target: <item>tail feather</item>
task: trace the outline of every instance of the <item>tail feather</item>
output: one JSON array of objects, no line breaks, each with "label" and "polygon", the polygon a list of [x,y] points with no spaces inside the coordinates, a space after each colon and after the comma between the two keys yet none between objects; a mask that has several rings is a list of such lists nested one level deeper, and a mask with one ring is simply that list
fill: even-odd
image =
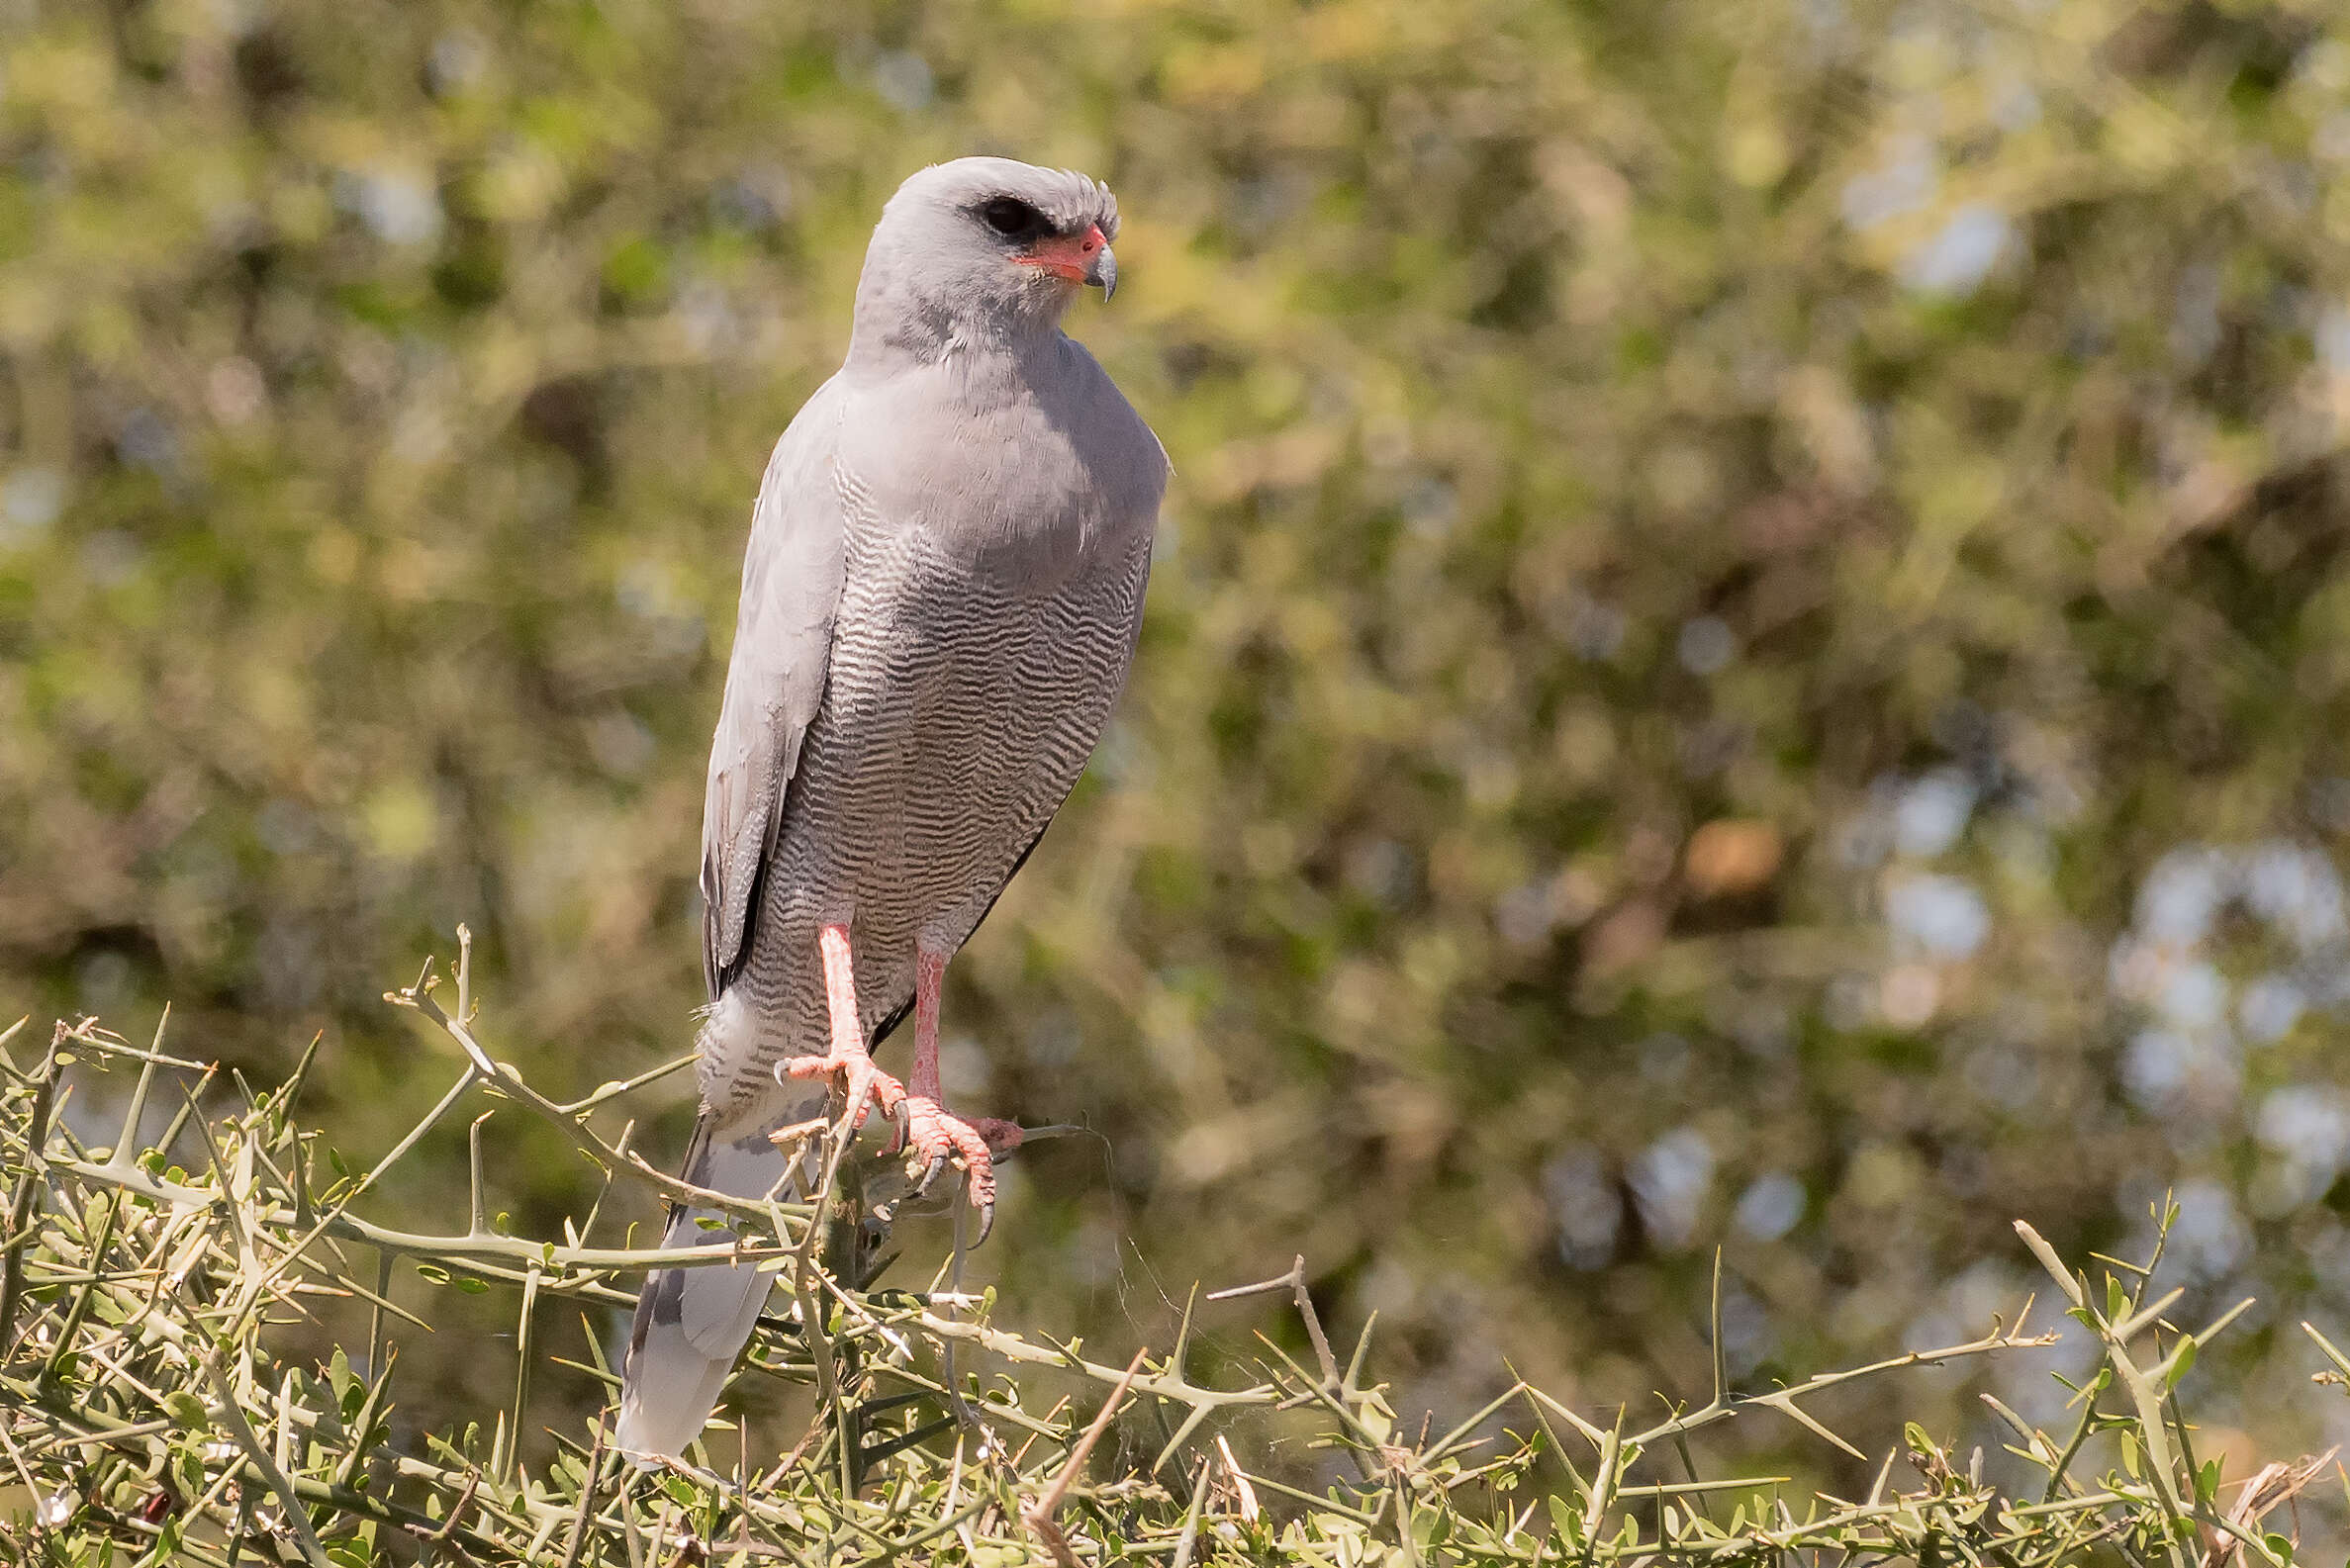
[{"label": "tail feather", "polygon": [[[740,1350],[748,1338],[774,1279],[750,1264],[668,1269],[650,1273],[639,1297],[625,1361],[615,1446],[642,1457],[680,1457],[706,1424]],[[790,1117],[719,1127],[706,1110],[697,1124],[684,1166],[684,1179],[696,1185],[743,1198],[763,1197],[786,1175],[787,1159],[769,1141],[766,1133]],[[721,1244],[733,1238],[729,1230],[704,1227],[698,1221],[722,1217],[708,1209],[673,1208],[662,1245],[676,1247]]]}]

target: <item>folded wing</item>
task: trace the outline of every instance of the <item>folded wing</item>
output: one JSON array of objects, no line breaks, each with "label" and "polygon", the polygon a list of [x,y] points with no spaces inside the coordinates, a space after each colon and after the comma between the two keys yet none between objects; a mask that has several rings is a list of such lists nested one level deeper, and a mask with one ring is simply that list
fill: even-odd
[{"label": "folded wing", "polygon": [[703,848],[705,977],[713,1003],[747,951],[759,883],[780,832],[804,736],[822,700],[844,567],[844,525],[830,466],[841,400],[837,383],[827,383],[802,410],[774,449],[759,494],[744,566],[737,633],[708,767]]},{"label": "folded wing", "polygon": [[[843,570],[843,530],[831,467],[839,395],[829,383],[802,410],[775,448],[764,476],[745,559],[737,632],[707,776],[703,860],[705,975],[714,1007],[702,1035],[705,1083],[731,1075],[734,1057],[758,1049],[757,1026],[724,993],[748,950],[763,878],[784,821],[805,733],[823,697]],[[632,1325],[616,1441],[638,1455],[679,1454],[702,1430],[768,1292],[770,1277],[747,1265],[656,1270],[645,1282]],[[690,1183],[736,1197],[759,1199],[786,1177],[786,1159],[763,1137],[772,1123],[821,1111],[824,1091],[814,1090],[801,1105],[772,1108],[767,1123],[722,1127],[706,1109],[698,1123],[682,1174]],[[662,1244],[669,1248],[724,1243],[732,1233],[701,1223],[720,1214],[673,1206]]]}]

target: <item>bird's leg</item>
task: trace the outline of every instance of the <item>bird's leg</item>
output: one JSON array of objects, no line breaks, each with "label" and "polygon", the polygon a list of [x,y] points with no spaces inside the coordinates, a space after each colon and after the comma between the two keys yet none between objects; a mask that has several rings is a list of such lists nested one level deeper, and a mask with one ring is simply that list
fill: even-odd
[{"label": "bird's leg", "polygon": [[905,1088],[904,1142],[913,1156],[926,1162],[915,1191],[925,1191],[952,1160],[960,1162],[968,1174],[969,1201],[982,1213],[978,1241],[984,1243],[992,1225],[995,1188],[993,1164],[996,1152],[1007,1153],[1019,1145],[1024,1134],[1017,1125],[991,1118],[962,1118],[944,1109],[938,1060],[938,1036],[943,980],[948,955],[924,945],[917,945],[915,996],[915,1058]]},{"label": "bird's leg", "polygon": [[819,935],[831,1038],[827,1055],[786,1058],[776,1068],[779,1079],[840,1078],[847,1102],[844,1125],[852,1129],[864,1125],[869,1100],[887,1116],[894,1117],[906,1091],[896,1078],[880,1070],[870,1057],[859,1015],[848,928],[845,923],[823,925]]}]

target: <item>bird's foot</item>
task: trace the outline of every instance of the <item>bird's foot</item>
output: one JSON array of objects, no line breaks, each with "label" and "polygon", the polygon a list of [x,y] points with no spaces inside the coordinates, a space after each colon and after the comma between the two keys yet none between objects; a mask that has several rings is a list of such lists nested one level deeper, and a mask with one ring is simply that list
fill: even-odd
[{"label": "bird's foot", "polygon": [[965,1171],[971,1206],[980,1211],[980,1229],[973,1245],[984,1244],[992,1227],[995,1192],[994,1160],[1018,1148],[1025,1134],[1018,1125],[993,1118],[964,1118],[948,1112],[936,1099],[924,1094],[904,1095],[903,1142],[909,1174],[920,1171],[914,1190],[916,1196],[923,1196],[951,1163]]},{"label": "bird's foot", "polygon": [[845,1099],[847,1124],[851,1129],[863,1128],[870,1110],[877,1107],[886,1118],[896,1119],[907,1095],[900,1080],[879,1068],[865,1049],[850,1051],[835,1050],[824,1056],[788,1057],[776,1064],[777,1080],[835,1080]]}]

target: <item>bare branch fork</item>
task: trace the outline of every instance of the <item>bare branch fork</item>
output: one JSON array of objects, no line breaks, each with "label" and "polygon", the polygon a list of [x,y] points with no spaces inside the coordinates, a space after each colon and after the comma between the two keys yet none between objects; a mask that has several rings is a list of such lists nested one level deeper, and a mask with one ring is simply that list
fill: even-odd
[{"label": "bare branch fork", "polygon": [[[814,1205],[777,1204],[745,1199],[691,1184],[650,1164],[628,1147],[626,1131],[618,1144],[608,1143],[589,1128],[589,1117],[606,1103],[692,1062],[691,1054],[625,1081],[609,1083],[580,1100],[566,1104],[554,1101],[527,1084],[514,1066],[493,1060],[474,1035],[470,972],[471,941],[469,929],[459,926],[456,973],[460,1010],[452,1018],[432,995],[439,983],[433,960],[427,960],[416,983],[385,995],[387,1002],[419,1012],[459,1046],[468,1061],[467,1084],[476,1082],[533,1111],[564,1134],[580,1152],[609,1173],[626,1172],[676,1200],[761,1222],[780,1212],[803,1223],[815,1213]],[[412,1138],[429,1129],[429,1120]],[[766,1255],[785,1255],[787,1248]]]}]

